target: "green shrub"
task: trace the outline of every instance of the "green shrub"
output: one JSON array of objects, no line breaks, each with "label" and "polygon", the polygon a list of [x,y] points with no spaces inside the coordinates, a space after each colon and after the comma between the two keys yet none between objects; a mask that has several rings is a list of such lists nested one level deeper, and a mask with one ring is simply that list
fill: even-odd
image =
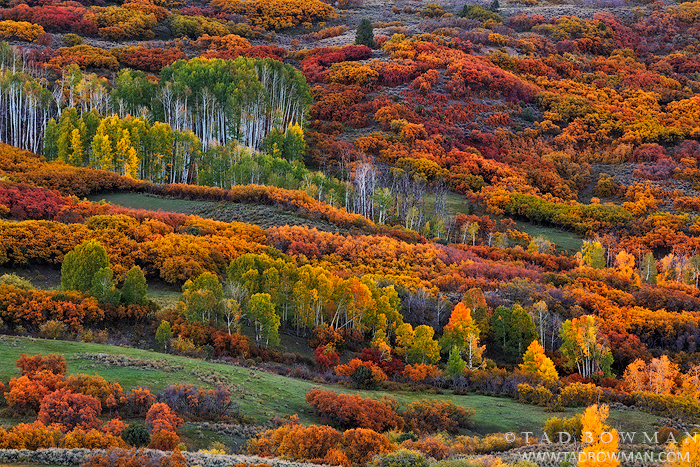
[{"label": "green shrub", "polygon": [[[544,431],[548,438],[552,442],[574,442],[580,440],[583,427],[582,426],[582,417],[580,414],[570,418],[564,418],[552,417],[545,422]],[[568,432],[569,438],[564,434]]]},{"label": "green shrub", "polygon": [[67,46],[70,47],[83,44],[83,38],[77,34],[69,33],[65,34],[62,38],[63,43]]},{"label": "green shrub", "polygon": [[400,449],[394,452],[377,456],[370,463],[366,464],[371,467],[428,467],[429,465],[428,459],[420,452],[404,449]]},{"label": "green shrub", "polygon": [[121,436],[124,441],[130,445],[136,447],[142,447],[148,445],[150,442],[150,435],[145,425],[137,424],[131,424],[123,430]]},{"label": "green shrub", "polygon": [[501,16],[491,11],[485,9],[477,5],[465,5],[462,10],[460,14],[461,17],[483,21],[491,19],[497,22],[502,22]]}]

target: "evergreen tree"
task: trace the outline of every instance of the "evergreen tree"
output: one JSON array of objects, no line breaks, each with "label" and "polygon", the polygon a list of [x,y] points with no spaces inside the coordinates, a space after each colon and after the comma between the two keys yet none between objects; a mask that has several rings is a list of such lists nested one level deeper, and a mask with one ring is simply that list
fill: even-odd
[{"label": "evergreen tree", "polygon": [[372,49],[376,48],[376,44],[374,38],[373,28],[371,23],[369,19],[363,18],[360,23],[357,30],[355,41],[355,45],[364,45]]},{"label": "evergreen tree", "polygon": [[95,275],[100,269],[109,267],[109,259],[106,250],[101,244],[94,240],[88,240],[77,246],[65,256],[61,269],[61,287],[65,290],[77,290],[87,292],[91,288],[93,279]]},{"label": "evergreen tree", "polygon": [[493,1],[490,6],[489,10],[496,13],[499,11],[500,7],[499,0],[493,0]]},{"label": "evergreen tree", "polygon": [[142,447],[147,446],[150,442],[150,435],[148,431],[144,425],[131,423],[121,432],[121,438],[125,441],[131,446],[137,447]]}]

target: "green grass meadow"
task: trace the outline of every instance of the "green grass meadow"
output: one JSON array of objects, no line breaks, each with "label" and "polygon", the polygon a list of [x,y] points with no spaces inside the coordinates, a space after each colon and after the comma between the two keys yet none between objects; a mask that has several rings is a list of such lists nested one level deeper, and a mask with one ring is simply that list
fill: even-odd
[{"label": "green grass meadow", "polygon": [[[125,391],[141,385],[157,392],[169,384],[188,383],[213,389],[217,381],[224,382],[232,391],[232,399],[236,401],[242,414],[252,417],[259,423],[265,423],[275,416],[298,414],[302,423],[321,423],[305,401],[305,393],[318,386],[342,393],[357,393],[364,397],[379,398],[386,393],[380,391],[362,390],[335,385],[320,385],[311,381],[289,378],[255,369],[130,348],[87,343],[1,336],[0,343],[0,380],[6,381],[20,374],[14,363],[21,352],[29,355],[54,353],[64,355],[68,364],[68,373],[98,374],[110,381],[119,382]],[[495,432],[510,432],[540,431],[547,419],[553,416],[571,416],[583,409],[567,409],[565,413],[551,414],[536,406],[520,404],[511,399],[472,394],[455,396],[450,390],[442,394],[406,391],[390,393],[402,406],[423,398],[450,400],[461,407],[475,409],[473,434],[485,434]],[[653,430],[653,426],[660,418],[640,412],[611,412],[609,422],[612,426],[629,431]],[[111,366],[80,356],[99,353],[124,356],[158,363],[163,368],[145,368],[134,366]]]}]

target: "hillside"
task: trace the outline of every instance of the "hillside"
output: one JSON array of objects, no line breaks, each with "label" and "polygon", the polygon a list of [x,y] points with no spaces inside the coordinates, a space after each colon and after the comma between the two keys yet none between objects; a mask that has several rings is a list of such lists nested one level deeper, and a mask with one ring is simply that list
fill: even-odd
[{"label": "hillside", "polygon": [[[365,0],[128,0],[124,1],[0,0],[0,73],[0,322],[1,462],[21,462],[19,450],[36,451],[29,459],[48,463],[116,467],[208,465],[261,466],[296,462],[346,466],[531,466],[529,453],[573,452],[579,465],[591,465],[591,456],[641,455],[593,465],[692,465],[700,451],[692,434],[700,425],[700,151],[699,2],[600,0],[391,1]],[[644,441],[630,442],[631,432],[646,433]],[[570,443],[550,442],[564,432]],[[234,453],[260,457],[216,457]]]}]

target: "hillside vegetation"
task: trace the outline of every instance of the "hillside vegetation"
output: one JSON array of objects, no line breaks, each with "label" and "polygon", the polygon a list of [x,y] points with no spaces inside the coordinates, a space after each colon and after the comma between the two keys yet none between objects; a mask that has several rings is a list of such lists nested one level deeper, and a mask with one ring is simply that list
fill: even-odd
[{"label": "hillside vegetation", "polygon": [[[529,465],[526,453],[572,451],[609,458],[594,465],[622,465],[613,455],[648,453],[675,466],[692,465],[700,451],[692,434],[700,418],[700,191],[699,2],[495,0],[491,2],[323,0],[132,0],[112,5],[96,0],[0,0],[0,75],[0,268],[0,323],[1,393],[0,462],[17,460],[18,450],[63,449],[45,462],[86,466],[283,465],[305,462],[353,467]],[[625,436],[634,430],[652,437],[637,443]],[[549,443],[565,432],[571,443]],[[233,453],[259,457],[219,457]]]}]

